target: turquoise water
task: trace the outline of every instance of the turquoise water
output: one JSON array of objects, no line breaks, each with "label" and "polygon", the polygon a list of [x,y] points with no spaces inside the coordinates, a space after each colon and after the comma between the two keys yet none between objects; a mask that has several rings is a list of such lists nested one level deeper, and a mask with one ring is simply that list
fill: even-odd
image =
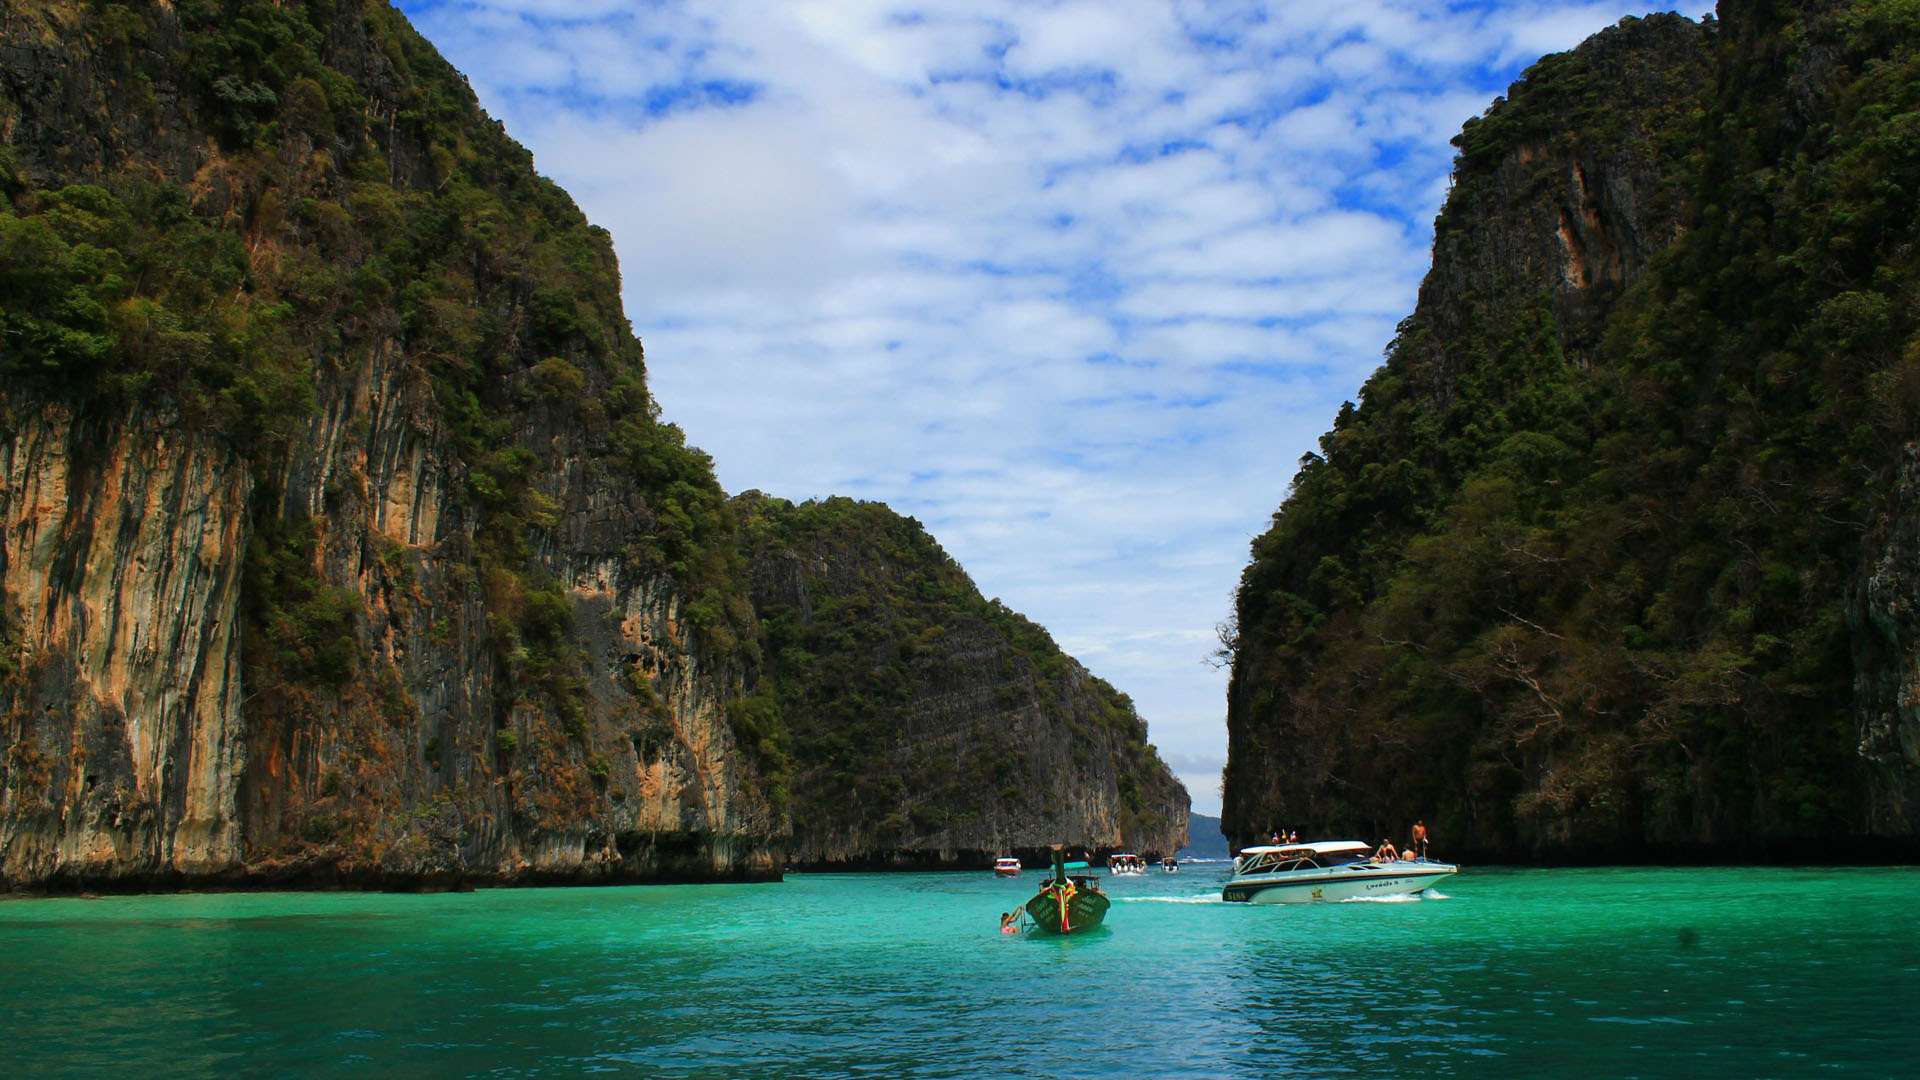
[{"label": "turquoise water", "polygon": [[1920,1048],[1920,935],[1914,923],[1920,869],[1471,870],[1443,886],[1445,899],[1267,907],[1218,904],[1218,868],[1178,874],[1107,880],[1116,902],[1102,931],[1069,939],[1001,937],[996,916],[1030,893],[1038,874],[1011,882],[982,874],[806,875],[763,886],[494,890],[465,895],[265,894],[0,901],[0,1075],[78,1075],[117,1069],[145,1077],[239,1072],[333,1076],[466,1074],[561,1075],[597,1069],[672,1076],[1037,1074],[1170,1076],[1587,1074],[1660,1076],[1906,1073]]}]

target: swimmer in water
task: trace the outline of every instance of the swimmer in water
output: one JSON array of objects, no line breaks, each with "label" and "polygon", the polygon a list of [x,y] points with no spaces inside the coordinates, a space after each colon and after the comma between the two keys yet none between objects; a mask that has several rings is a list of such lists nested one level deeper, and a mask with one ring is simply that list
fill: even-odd
[{"label": "swimmer in water", "polygon": [[1018,932],[1017,920],[1018,916],[1017,912],[1002,913],[1000,924],[1000,930],[1004,935]]}]

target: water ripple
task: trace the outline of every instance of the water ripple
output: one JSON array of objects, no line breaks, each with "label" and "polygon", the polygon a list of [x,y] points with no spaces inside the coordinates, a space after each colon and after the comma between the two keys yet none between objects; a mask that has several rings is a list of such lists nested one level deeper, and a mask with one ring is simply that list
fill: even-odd
[{"label": "water ripple", "polygon": [[1255,1076],[1554,1074],[1763,1075],[1812,1067],[1874,1076],[1920,1052],[1905,1011],[1920,995],[1920,940],[1899,932],[1920,893],[1920,872],[1909,870],[1469,870],[1428,902],[1256,906],[1220,902],[1221,867],[1109,882],[1115,907],[1099,932],[1067,938],[999,935],[997,917],[1030,895],[1033,884],[969,874],[801,876],[770,886],[496,891],[434,898],[329,893],[0,903],[0,1009],[9,1019],[5,1059],[17,1075],[60,1076],[134,1070],[155,1077],[246,1071],[294,1075],[485,1074],[509,1076],[637,1069],[658,1076],[977,1076],[981,1074]]}]

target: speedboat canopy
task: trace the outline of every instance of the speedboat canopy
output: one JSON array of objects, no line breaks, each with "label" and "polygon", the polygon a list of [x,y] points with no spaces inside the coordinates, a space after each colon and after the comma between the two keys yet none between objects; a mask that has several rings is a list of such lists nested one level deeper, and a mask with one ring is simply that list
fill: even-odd
[{"label": "speedboat canopy", "polygon": [[1272,845],[1254,846],[1241,849],[1240,854],[1244,856],[1266,854],[1296,853],[1316,855],[1350,851],[1362,851],[1370,853],[1373,849],[1372,845],[1356,841],[1320,841],[1314,842],[1283,845]]}]

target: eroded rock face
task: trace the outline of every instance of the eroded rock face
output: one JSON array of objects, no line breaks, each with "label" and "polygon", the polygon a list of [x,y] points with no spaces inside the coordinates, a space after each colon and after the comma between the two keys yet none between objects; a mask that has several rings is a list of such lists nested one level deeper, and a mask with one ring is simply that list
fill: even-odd
[{"label": "eroded rock face", "polygon": [[[82,243],[128,252],[151,221],[113,216],[155,191],[203,253],[106,294],[112,305],[163,275],[225,274],[211,299],[110,312],[95,327],[125,351],[144,325],[233,372],[202,377],[111,352],[94,367],[134,374],[124,385],[25,374],[0,387],[0,658],[0,888],[129,888],[269,884],[440,886],[473,881],[726,879],[777,876],[787,820],[732,732],[728,710],[751,682],[750,651],[712,647],[688,615],[689,589],[659,555],[633,552],[656,536],[661,470],[718,504],[711,472],[650,417],[607,416],[606,400],[646,403],[638,344],[625,329],[609,245],[478,109],[464,83],[385,5],[294,12],[259,3],[246,25],[150,3],[104,11],[30,2],[0,12],[0,203],[31,217],[69,191],[101,221],[31,233],[46,251]],[[247,34],[265,34],[290,49],[280,70],[198,71]],[[397,296],[394,261],[410,258],[437,274],[431,298]],[[260,411],[300,417],[285,438],[251,434]],[[214,304],[213,330],[171,323]],[[678,456],[673,469],[643,459],[650,445]],[[258,308],[266,335],[242,340]]]},{"label": "eroded rock face", "polygon": [[173,432],[167,418],[135,413],[110,420],[81,420],[51,406],[17,421],[0,447],[0,560],[10,643],[15,649],[5,725],[4,801],[0,808],[0,879],[31,882],[61,876],[106,880],[202,876],[227,871],[241,861],[241,833],[236,798],[245,742],[239,679],[239,558],[248,536],[249,475],[215,442]]},{"label": "eroded rock face", "polygon": [[1859,753],[1872,765],[1874,788],[1867,806],[1873,831],[1889,835],[1912,834],[1920,820],[1920,446],[1907,445],[1887,509],[1867,539],[1859,593],[1852,608],[1856,671],[1854,713],[1859,726]]},{"label": "eroded rock face", "polygon": [[1910,858],[1920,777],[1920,639],[1912,613],[1920,588],[1920,469],[1914,451],[1916,331],[1905,291],[1913,272],[1913,204],[1876,201],[1909,160],[1885,141],[1887,118],[1903,109],[1919,24],[1905,8],[1824,2],[1722,5],[1722,20],[1629,19],[1568,53],[1546,58],[1459,136],[1453,189],[1436,226],[1433,267],[1383,366],[1302,464],[1270,531],[1257,540],[1238,598],[1224,829],[1240,839],[1286,824],[1399,837],[1416,818],[1430,822],[1445,851],[1480,860],[1822,860]]},{"label": "eroded rock face", "polygon": [[1170,855],[1185,844],[1189,796],[1147,741],[1146,725],[1127,698],[1061,651],[1043,629],[981,595],[964,572],[917,523],[878,504],[838,498],[797,505],[751,493],[738,497],[757,608],[768,623],[769,671],[793,740],[794,863],[825,866],[984,865],[997,852],[1018,852],[1042,861],[1050,843]]},{"label": "eroded rock face", "polygon": [[614,473],[593,467],[578,435],[536,411],[517,438],[555,467],[541,475],[541,492],[559,511],[540,558],[544,569],[565,586],[583,685],[576,713],[564,714],[551,702],[516,694],[488,638],[487,607],[471,558],[475,527],[470,511],[450,494],[465,485],[458,458],[437,444],[433,405],[384,352],[329,385],[329,399],[279,481],[281,517],[324,522],[314,554],[327,579],[353,589],[365,614],[361,672],[335,695],[323,698],[259,687],[262,706],[248,709],[251,749],[246,788],[249,872],[276,877],[345,875],[348,879],[639,880],[757,877],[779,872],[776,838],[786,827],[735,746],[725,710],[742,689],[742,671],[704,660],[684,621],[684,601],[669,581],[623,571],[619,548],[651,525],[642,497]]},{"label": "eroded rock face", "polygon": [[[830,811],[800,834],[807,861],[966,860],[996,848],[1063,841],[1172,851],[1185,818],[1186,795],[1153,755],[1130,704],[1051,646],[1016,662],[1004,634],[975,619],[928,652],[905,711],[807,712],[818,678],[767,660],[750,594],[806,622],[821,595],[843,601],[828,627],[858,621],[847,601],[913,571],[850,536],[824,564],[748,563],[708,460],[658,417],[621,304],[611,245],[478,107],[464,81],[384,3],[295,6],[236,0],[226,6],[19,4],[0,8],[0,219],[10,282],[37,275],[80,298],[0,298],[6,332],[0,360],[0,827],[0,889],[322,885],[446,888],[472,882],[723,880],[778,876],[793,829],[783,739],[878,715],[903,726],[878,743],[873,775],[903,788],[974,761],[987,736],[1019,766],[1012,796],[971,787],[931,825],[900,800],[901,829]],[[802,688],[783,720],[770,685],[791,675]],[[816,787],[812,807],[833,809],[836,790]]]},{"label": "eroded rock face", "polygon": [[[1557,107],[1563,110],[1559,123],[1522,123],[1497,146],[1463,155],[1456,167],[1455,186],[1437,223],[1432,267],[1419,292],[1418,316],[1434,326],[1435,350],[1441,353],[1481,305],[1497,297],[1507,304],[1522,296],[1549,295],[1565,349],[1585,360],[1593,350],[1599,325],[1615,299],[1680,234],[1691,209],[1683,167],[1671,145],[1709,98],[1715,76],[1708,30],[1678,17],[1653,17],[1603,31],[1535,76],[1542,83],[1525,102],[1495,103],[1492,120],[1518,115],[1543,120]],[[1550,77],[1570,70],[1602,96],[1557,101]],[[1444,373],[1458,375],[1462,358],[1435,364]]]},{"label": "eroded rock face", "polygon": [[[447,494],[453,466],[393,366],[376,357],[336,384],[303,449],[288,461],[278,507],[259,507],[249,468],[212,440],[182,434],[168,418],[139,415],[82,423],[54,406],[19,421],[0,448],[3,582],[18,668],[10,677],[0,873],[11,886],[145,887],[258,881],[429,884],[467,880],[630,880],[760,876],[778,873],[775,838],[785,827],[738,758],[724,713],[741,673],[704,665],[684,626],[681,600],[665,582],[622,575],[613,541],[644,526],[633,500],[563,469],[555,473],[550,496],[566,507],[550,566],[567,584],[588,679],[582,737],[552,738],[558,719],[540,707],[503,703],[466,545],[469,521]],[[254,513],[324,522],[313,551],[317,575],[359,597],[359,672],[324,696],[242,679],[243,566]],[[502,752],[499,732],[512,732],[517,748]]]},{"label": "eroded rock face", "polygon": [[[1412,413],[1441,418],[1454,409],[1462,387],[1488,365],[1486,330],[1542,305],[1548,310],[1557,351],[1583,369],[1596,363],[1608,312],[1658,255],[1682,236],[1690,208],[1685,170],[1672,145],[1712,96],[1712,28],[1674,15],[1627,20],[1531,70],[1511,101],[1501,100],[1462,134],[1452,190],[1436,223],[1432,264],[1387,365],[1411,387]],[[1346,698],[1367,699],[1377,673],[1353,674],[1331,708],[1308,700],[1313,666],[1256,628],[1276,616],[1260,610],[1285,589],[1308,590],[1301,581],[1242,588],[1238,618],[1246,634],[1234,662],[1228,707],[1229,763],[1224,789],[1223,826],[1230,837],[1247,841],[1288,825],[1401,835],[1416,817],[1434,817],[1432,794],[1360,776],[1381,750],[1351,743]],[[1494,806],[1449,816],[1457,851],[1464,831],[1481,852],[1519,853],[1566,842],[1564,837],[1514,837],[1503,808]],[[1341,536],[1337,546],[1365,547],[1412,525],[1383,514]],[[1349,412],[1321,444],[1332,456],[1340,453]],[[1335,611],[1314,633],[1338,634],[1352,613]],[[1251,577],[1282,555],[1260,553],[1258,541]],[[1409,767],[1423,772],[1460,768],[1424,759]],[[1383,475],[1370,483],[1392,489],[1395,479]],[[1434,510],[1400,506],[1400,515]],[[1443,785],[1465,786],[1450,772]],[[1422,642],[1396,642],[1417,651]]]}]

